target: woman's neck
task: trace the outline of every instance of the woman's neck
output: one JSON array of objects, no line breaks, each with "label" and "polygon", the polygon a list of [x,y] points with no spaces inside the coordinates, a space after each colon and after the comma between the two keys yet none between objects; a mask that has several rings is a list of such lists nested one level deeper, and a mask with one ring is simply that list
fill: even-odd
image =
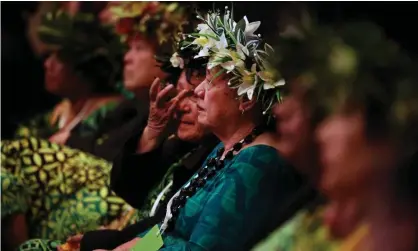
[{"label": "woman's neck", "polygon": [[78,114],[88,102],[89,98],[88,96],[83,96],[85,97],[74,98],[68,99],[70,106],[69,106],[72,113],[74,114]]},{"label": "woman's neck", "polygon": [[242,139],[246,136],[251,133],[251,131],[255,128],[256,124],[252,123],[254,122],[237,122],[236,123],[230,122],[228,124],[222,125],[222,130],[219,130],[219,132],[214,132],[214,133],[224,145],[224,148],[227,150],[232,148],[235,143],[236,143]]}]

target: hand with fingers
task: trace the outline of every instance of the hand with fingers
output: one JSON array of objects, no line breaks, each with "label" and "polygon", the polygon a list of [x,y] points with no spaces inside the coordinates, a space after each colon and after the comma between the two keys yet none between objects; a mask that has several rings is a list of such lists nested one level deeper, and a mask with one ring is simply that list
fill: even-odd
[{"label": "hand with fingers", "polygon": [[78,251],[80,248],[80,243],[83,237],[83,235],[81,234],[77,234],[79,235],[72,236],[68,238],[66,243],[60,246],[58,246],[57,250],[60,251]]},{"label": "hand with fingers", "polygon": [[160,142],[161,138],[164,134],[176,108],[180,100],[186,96],[188,92],[187,90],[183,90],[178,93],[176,93],[175,87],[171,84],[164,87],[160,82],[160,79],[156,78],[153,83],[150,89],[150,102],[149,115],[147,125],[144,130],[139,143],[138,148],[138,153],[143,153],[148,152],[154,149]]}]

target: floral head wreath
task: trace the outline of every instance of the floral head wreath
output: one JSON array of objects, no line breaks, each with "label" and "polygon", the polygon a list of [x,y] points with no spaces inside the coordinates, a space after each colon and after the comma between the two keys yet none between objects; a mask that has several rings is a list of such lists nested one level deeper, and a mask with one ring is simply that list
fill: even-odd
[{"label": "floral head wreath", "polygon": [[160,45],[166,42],[175,36],[180,32],[182,32],[182,27],[187,21],[185,13],[185,8],[179,6],[178,3],[162,3],[153,1],[151,2],[121,2],[109,8],[112,15],[113,21],[116,21],[116,31],[123,36],[125,40],[137,34],[140,34],[146,37],[156,38]]},{"label": "floral head wreath", "polygon": [[[273,68],[267,60],[274,52],[271,46],[264,44],[264,50],[259,48],[263,43],[259,35],[254,34],[261,22],[255,22],[249,23],[246,17],[237,22],[234,21],[230,10],[226,7],[223,15],[218,11],[209,12],[205,19],[201,14],[197,13],[197,18],[204,22],[198,24],[196,33],[184,34],[179,44],[180,49],[172,56],[171,61],[173,66],[182,67],[191,59],[208,58],[207,68],[212,69],[216,67],[220,68],[214,78],[226,73],[233,75],[229,81],[228,85],[232,88],[236,88],[239,96],[245,96],[250,100],[257,98],[261,103],[265,114],[277,101],[281,101],[282,98],[280,90],[285,83],[283,79],[279,78],[279,74]],[[189,56],[185,58],[182,54],[185,50]],[[190,58],[190,54],[195,55]]]},{"label": "floral head wreath", "polygon": [[72,65],[75,71],[79,73],[84,77],[98,80],[98,82],[112,84],[121,73],[123,56],[125,52],[125,47],[121,40],[120,36],[116,34],[111,26],[101,24],[97,17],[93,13],[83,12],[79,12],[72,15],[63,10],[57,8],[56,10],[46,13],[42,18],[38,31],[39,36],[42,42],[46,44],[50,50],[55,51],[60,59]]}]

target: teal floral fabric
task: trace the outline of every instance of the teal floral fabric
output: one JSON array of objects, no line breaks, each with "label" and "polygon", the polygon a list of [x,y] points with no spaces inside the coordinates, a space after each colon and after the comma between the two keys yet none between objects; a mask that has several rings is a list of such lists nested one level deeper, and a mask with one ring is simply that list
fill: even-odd
[{"label": "teal floral fabric", "polygon": [[[185,207],[181,210],[176,222],[175,230],[163,234],[164,246],[161,250],[174,250],[178,251],[187,250],[238,250],[243,248],[252,234],[262,229],[265,217],[271,213],[297,189],[297,185],[293,180],[294,176],[293,172],[278,154],[275,148],[264,145],[257,145],[243,149],[231,160],[225,160],[225,167],[192,197],[188,199]],[[218,148],[223,147],[220,143],[207,158],[214,157]],[[142,237],[146,233],[141,233],[138,237]]]}]

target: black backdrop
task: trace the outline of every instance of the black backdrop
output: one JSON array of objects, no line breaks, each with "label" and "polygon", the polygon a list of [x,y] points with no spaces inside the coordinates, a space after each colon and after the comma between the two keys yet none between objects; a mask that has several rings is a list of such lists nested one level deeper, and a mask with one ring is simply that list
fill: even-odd
[{"label": "black backdrop", "polygon": [[[58,98],[47,93],[43,88],[43,75],[42,60],[33,54],[25,36],[26,27],[22,17],[24,12],[36,11],[37,2],[1,2],[1,88],[1,138],[9,138],[18,122],[38,112],[44,111],[57,102]],[[297,3],[252,1],[254,2],[235,2],[235,13],[237,17],[247,15],[250,21],[261,20],[262,24],[260,30],[261,34],[269,33],[268,30],[274,30],[278,11],[286,6],[292,5],[305,4],[316,12],[319,21],[325,23],[361,19],[368,19],[376,22],[385,28],[388,35],[399,42],[403,47],[413,53],[417,52],[418,39],[415,33],[416,29],[416,16],[418,12],[418,4],[414,2],[300,2]],[[202,9],[212,8],[213,2],[194,2]],[[215,2],[217,8],[222,8],[230,2]],[[270,35],[275,35],[271,31]]]}]

